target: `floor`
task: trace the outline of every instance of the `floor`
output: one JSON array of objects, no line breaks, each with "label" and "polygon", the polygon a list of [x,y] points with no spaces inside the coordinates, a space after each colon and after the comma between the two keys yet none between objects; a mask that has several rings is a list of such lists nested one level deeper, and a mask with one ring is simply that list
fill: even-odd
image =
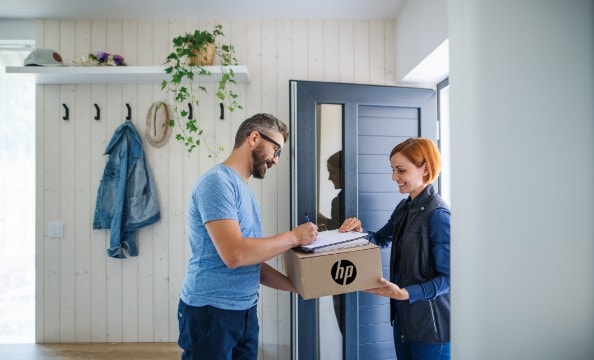
[{"label": "floor", "polygon": [[181,351],[176,343],[78,343],[74,344],[66,343],[60,344],[0,344],[0,359],[13,360],[88,360],[98,360],[102,359],[117,360],[132,360],[130,359],[155,360],[180,359]]}]

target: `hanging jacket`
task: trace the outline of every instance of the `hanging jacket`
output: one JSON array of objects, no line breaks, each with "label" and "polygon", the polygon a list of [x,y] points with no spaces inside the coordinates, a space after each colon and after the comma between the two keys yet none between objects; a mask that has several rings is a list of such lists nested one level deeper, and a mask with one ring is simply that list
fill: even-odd
[{"label": "hanging jacket", "polygon": [[107,252],[109,257],[120,258],[125,258],[123,248],[132,256],[139,255],[135,239],[136,230],[140,228],[154,223],[160,220],[160,212],[156,197],[156,192],[148,164],[144,155],[141,139],[131,121],[127,121],[117,128],[104,154],[109,156],[98,190],[93,225],[93,229],[111,229],[110,246]]}]

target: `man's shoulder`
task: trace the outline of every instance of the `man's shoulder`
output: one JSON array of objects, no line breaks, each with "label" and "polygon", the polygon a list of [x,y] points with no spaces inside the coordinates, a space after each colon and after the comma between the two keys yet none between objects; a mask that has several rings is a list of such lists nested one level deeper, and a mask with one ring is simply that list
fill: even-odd
[{"label": "man's shoulder", "polygon": [[212,194],[213,193],[218,193],[228,191],[234,192],[239,187],[238,182],[235,175],[230,172],[228,168],[219,164],[210,169],[202,175],[201,175],[194,187],[194,191]]}]

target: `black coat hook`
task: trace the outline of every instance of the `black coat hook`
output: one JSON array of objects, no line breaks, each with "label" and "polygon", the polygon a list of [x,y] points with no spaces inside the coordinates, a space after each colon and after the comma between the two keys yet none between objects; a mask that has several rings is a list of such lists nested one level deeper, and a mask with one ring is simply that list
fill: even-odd
[{"label": "black coat hook", "polygon": [[220,103],[220,119],[223,120],[224,120],[224,104],[222,103]]},{"label": "black coat hook", "polygon": [[96,116],[93,118],[96,120],[100,120],[100,109],[98,105],[99,104],[94,104],[94,106],[96,110]]},{"label": "black coat hook", "polygon": [[63,120],[69,120],[69,109],[66,104],[62,103],[64,104],[62,104],[65,110],[65,117],[64,115]]},{"label": "black coat hook", "polygon": [[191,103],[188,103],[189,110],[188,117],[189,120],[192,120],[193,116],[193,108]]},{"label": "black coat hook", "polygon": [[126,102],[126,106],[127,108],[128,114],[126,118],[127,121],[131,121],[131,108],[129,104],[127,103]]}]

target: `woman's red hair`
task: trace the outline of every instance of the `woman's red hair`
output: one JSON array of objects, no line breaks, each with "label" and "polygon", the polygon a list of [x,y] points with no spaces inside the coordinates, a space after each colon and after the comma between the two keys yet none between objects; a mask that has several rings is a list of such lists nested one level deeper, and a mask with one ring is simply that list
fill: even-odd
[{"label": "woman's red hair", "polygon": [[416,166],[421,167],[425,163],[428,174],[424,178],[424,182],[427,184],[433,182],[438,176],[441,169],[441,158],[439,150],[436,144],[431,139],[419,137],[420,138],[410,138],[395,146],[390,153],[390,159],[395,153],[400,153],[404,156]]}]

